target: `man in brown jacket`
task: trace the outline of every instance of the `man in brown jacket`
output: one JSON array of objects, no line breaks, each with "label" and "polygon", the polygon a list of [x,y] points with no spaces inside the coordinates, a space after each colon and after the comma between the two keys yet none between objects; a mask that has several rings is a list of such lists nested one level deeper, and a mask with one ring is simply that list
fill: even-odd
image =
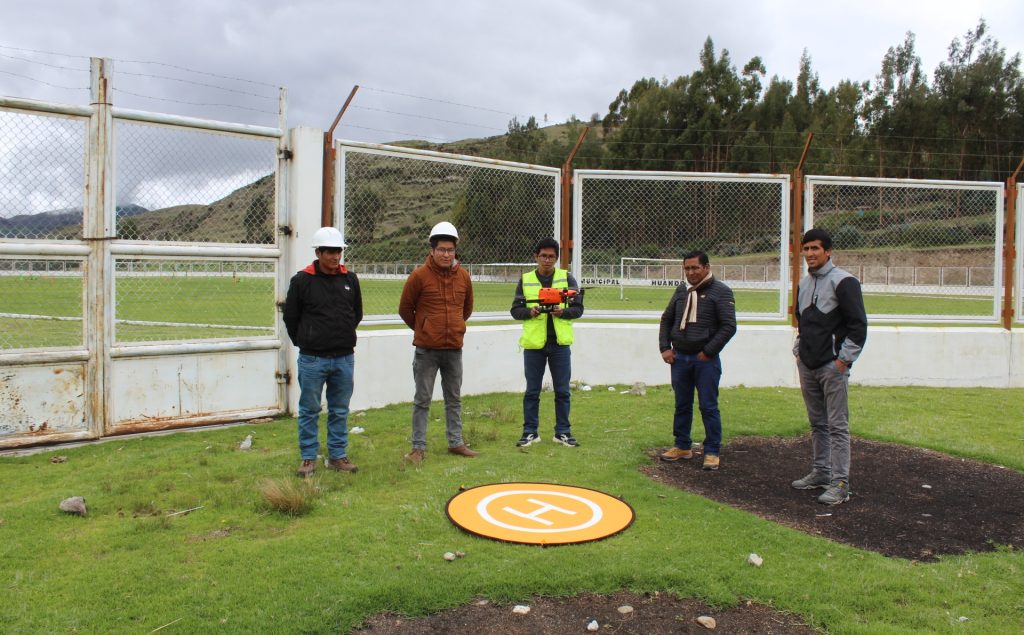
[{"label": "man in brown jacket", "polygon": [[460,267],[455,255],[458,233],[450,222],[439,222],[430,232],[430,251],[424,264],[414,270],[405,283],[399,305],[399,315],[414,332],[413,344],[415,348],[413,367],[415,390],[413,403],[411,451],[404,458],[415,463],[421,462],[425,457],[427,424],[436,376],[440,369],[445,408],[448,449],[450,453],[466,457],[474,457],[479,453],[469,449],[463,441],[461,415],[462,349],[467,320],[473,310],[473,291],[469,274]]}]

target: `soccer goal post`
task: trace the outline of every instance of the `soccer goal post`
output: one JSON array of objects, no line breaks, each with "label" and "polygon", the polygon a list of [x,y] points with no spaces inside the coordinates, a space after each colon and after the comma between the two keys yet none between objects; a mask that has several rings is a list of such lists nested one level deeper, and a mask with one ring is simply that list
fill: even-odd
[{"label": "soccer goal post", "polygon": [[621,257],[620,262],[620,274],[619,278],[620,294],[620,300],[625,300],[625,287],[630,286],[678,287],[684,281],[683,265],[684,261],[680,259],[666,259],[627,257]]}]

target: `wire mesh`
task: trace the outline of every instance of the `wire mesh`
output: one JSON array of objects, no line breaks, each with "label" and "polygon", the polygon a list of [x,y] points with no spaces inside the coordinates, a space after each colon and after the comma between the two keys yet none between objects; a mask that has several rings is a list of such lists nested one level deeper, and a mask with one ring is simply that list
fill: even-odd
[{"label": "wire mesh", "polygon": [[80,238],[84,204],[84,180],[86,121],[82,119],[0,110],[0,204],[0,238],[66,240]]},{"label": "wire mesh", "polygon": [[[780,246],[788,218],[788,177],[627,172],[614,173],[577,171],[579,238],[577,245],[582,284],[593,287],[587,296],[600,299],[609,308],[646,311],[663,309],[674,289],[683,278],[678,262],[688,251],[697,250],[708,253],[715,275],[734,288],[747,290],[737,294],[737,311],[742,314],[769,314],[781,316],[780,293],[784,286]],[[636,286],[620,294],[619,284]]]},{"label": "wire mesh", "polygon": [[83,310],[82,306],[85,263],[79,259],[50,259],[1,257],[0,262],[0,350],[81,346],[83,342]]},{"label": "wire mesh", "polygon": [[902,180],[843,179],[807,177],[808,225],[826,229],[833,236],[833,261],[862,281],[869,316],[911,316],[923,319],[995,319],[994,305],[1001,287],[997,249],[1001,220],[1001,188],[1000,184],[915,182]]},{"label": "wire mesh", "polygon": [[115,260],[115,314],[114,337],[117,342],[166,341],[213,339],[237,339],[275,335],[275,294],[276,260],[260,260],[125,258]]},{"label": "wire mesh", "polygon": [[246,137],[187,128],[152,125],[125,121],[115,121],[117,237],[129,240],[216,243],[274,244],[276,239],[276,200],[274,175],[277,163],[277,140],[261,137]]},{"label": "wire mesh", "polygon": [[453,222],[459,231],[458,258],[474,277],[475,313],[506,312],[511,304],[517,272],[534,265],[517,264],[531,260],[533,247],[538,240],[556,235],[555,212],[559,189],[558,172],[436,155],[404,153],[399,150],[371,150],[343,145],[339,154],[339,174],[343,175],[343,192],[339,198],[346,240],[346,265],[360,275],[365,314],[394,317],[406,276],[426,259],[430,227],[442,220]]}]

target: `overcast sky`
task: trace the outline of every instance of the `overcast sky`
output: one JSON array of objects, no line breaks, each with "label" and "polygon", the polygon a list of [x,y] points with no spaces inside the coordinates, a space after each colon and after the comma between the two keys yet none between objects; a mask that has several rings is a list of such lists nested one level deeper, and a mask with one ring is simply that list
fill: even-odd
[{"label": "overcast sky", "polygon": [[1019,0],[807,2],[692,2],[661,0],[521,0],[517,2],[473,0],[195,0],[93,0],[0,0],[0,91],[1,95],[80,104],[88,103],[88,56],[114,58],[115,103],[123,107],[276,126],[277,85],[288,90],[287,126],[328,127],[354,84],[363,86],[335,136],[376,142],[413,137],[439,141],[501,134],[512,115],[558,123],[573,115],[585,120],[594,112],[604,115],[618,91],[642,77],[670,78],[693,72],[705,37],[728,51],[736,68],[760,54],[770,75],[794,79],[802,50],[807,49],[824,88],[844,79],[872,80],[887,49],[902,42],[908,30],[917,36],[917,50],[929,75],[946,56],[948,44],[983,19],[1010,55],[1024,49],[1024,3]]}]

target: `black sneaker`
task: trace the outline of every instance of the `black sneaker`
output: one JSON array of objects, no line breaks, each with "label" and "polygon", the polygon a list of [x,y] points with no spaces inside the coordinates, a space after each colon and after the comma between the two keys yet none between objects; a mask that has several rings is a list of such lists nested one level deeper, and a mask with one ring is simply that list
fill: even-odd
[{"label": "black sneaker", "polygon": [[526,447],[532,445],[532,444],[541,442],[541,438],[536,434],[528,433],[529,434],[524,433],[522,437],[516,442],[516,447]]},{"label": "black sneaker", "polygon": [[557,434],[553,437],[553,441],[569,447],[578,447],[579,445],[575,438],[570,435],[566,434]]}]

